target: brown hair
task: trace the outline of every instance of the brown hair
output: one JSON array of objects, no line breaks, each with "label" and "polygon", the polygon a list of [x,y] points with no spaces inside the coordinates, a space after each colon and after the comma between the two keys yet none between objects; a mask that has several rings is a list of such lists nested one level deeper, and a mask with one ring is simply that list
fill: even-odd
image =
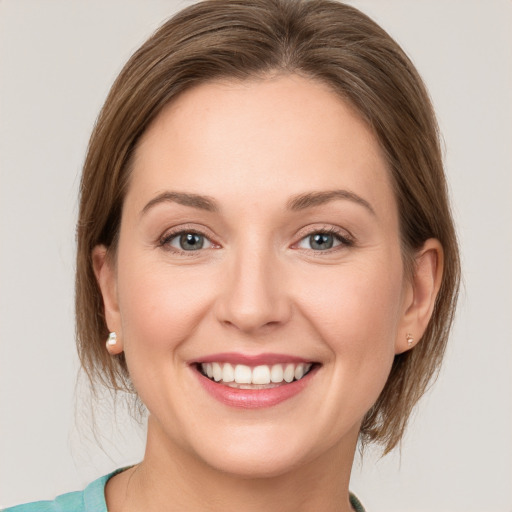
[{"label": "brown hair", "polygon": [[350,102],[371,127],[385,154],[393,180],[399,212],[404,264],[410,272],[414,253],[429,237],[438,238],[444,249],[444,275],[431,320],[421,342],[414,349],[396,356],[387,382],[377,401],[365,417],[361,429],[361,440],[381,443],[387,453],[400,440],[412,409],[439,369],[453,317],[459,285],[460,268],[457,243],[449,206],[436,119],[424,84],[411,62],[399,46],[384,30],[355,8],[330,0],[206,0],[185,9],[166,22],[129,60],[112,87],[91,137],[82,177],[77,240],[76,309],[78,349],[82,365],[93,384],[98,381],[114,389],[132,389],[124,357],[111,358],[104,347],[108,331],[105,321],[102,298],[93,271],[91,253],[96,245],[103,244],[115,253],[124,198],[129,178],[132,158],[140,137],[163,108],[186,89],[213,79],[226,78],[242,80],[277,72],[296,73],[326,83],[346,101]]}]

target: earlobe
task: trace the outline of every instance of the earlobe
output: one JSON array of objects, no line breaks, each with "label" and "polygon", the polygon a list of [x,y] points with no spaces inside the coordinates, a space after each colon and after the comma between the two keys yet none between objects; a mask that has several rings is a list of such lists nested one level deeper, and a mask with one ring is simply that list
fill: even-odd
[{"label": "earlobe", "polygon": [[116,332],[110,332],[106,342],[106,348],[110,355],[116,355],[120,354],[123,350],[122,344],[121,344]]},{"label": "earlobe", "polygon": [[414,267],[414,273],[410,281],[410,293],[407,293],[407,301],[395,348],[396,354],[401,353],[412,348],[419,342],[425,331],[432,315],[438,293],[441,285],[443,272],[443,249],[441,244],[436,238],[427,240],[415,256]]},{"label": "earlobe", "polygon": [[117,279],[114,264],[108,256],[107,247],[100,245],[94,248],[92,252],[92,260],[94,273],[103,298],[104,310],[105,318],[109,331],[117,333],[117,342],[107,347],[111,354],[121,353],[123,349],[121,339],[120,341],[121,326],[119,309],[117,295]]}]

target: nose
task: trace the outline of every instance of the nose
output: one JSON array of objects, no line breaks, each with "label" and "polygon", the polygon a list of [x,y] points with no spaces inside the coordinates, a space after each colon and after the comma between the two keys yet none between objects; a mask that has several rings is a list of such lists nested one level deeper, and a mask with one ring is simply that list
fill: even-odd
[{"label": "nose", "polygon": [[263,333],[285,324],[289,321],[292,311],[292,307],[286,284],[286,278],[278,257],[269,249],[256,248],[247,247],[230,255],[223,280],[222,288],[218,296],[216,307],[217,318],[223,325],[235,328],[240,331],[249,334]]}]

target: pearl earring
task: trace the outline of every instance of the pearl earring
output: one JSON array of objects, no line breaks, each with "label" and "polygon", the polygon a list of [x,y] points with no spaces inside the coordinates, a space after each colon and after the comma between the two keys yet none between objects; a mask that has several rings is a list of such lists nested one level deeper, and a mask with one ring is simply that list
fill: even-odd
[{"label": "pearl earring", "polygon": [[107,347],[107,349],[116,345],[117,343],[117,334],[114,332],[110,332],[106,343]]},{"label": "pearl earring", "polygon": [[413,336],[409,333],[406,334],[406,338],[408,345],[408,347],[411,348],[414,341],[414,340]]}]

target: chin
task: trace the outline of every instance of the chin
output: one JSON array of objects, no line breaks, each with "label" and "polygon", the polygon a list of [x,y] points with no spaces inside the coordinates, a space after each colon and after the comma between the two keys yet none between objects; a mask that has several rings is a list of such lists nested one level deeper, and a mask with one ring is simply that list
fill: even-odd
[{"label": "chin", "polygon": [[[211,467],[217,471],[236,477],[246,479],[260,479],[275,478],[283,475],[301,466],[304,462],[303,457],[296,457],[273,453],[261,453],[255,454],[251,449],[244,453],[242,449],[239,453],[224,453],[224,457],[220,460],[216,459],[207,461]],[[210,455],[209,459],[213,459]]]},{"label": "chin", "polygon": [[281,476],[301,466],[314,457],[307,447],[307,443],[299,441],[299,439],[281,432],[271,432],[267,431],[259,435],[253,432],[239,432],[239,435],[228,435],[224,438],[211,436],[218,441],[213,445],[203,445],[196,448],[196,454],[212,469],[234,476],[250,479],[261,479]]}]

